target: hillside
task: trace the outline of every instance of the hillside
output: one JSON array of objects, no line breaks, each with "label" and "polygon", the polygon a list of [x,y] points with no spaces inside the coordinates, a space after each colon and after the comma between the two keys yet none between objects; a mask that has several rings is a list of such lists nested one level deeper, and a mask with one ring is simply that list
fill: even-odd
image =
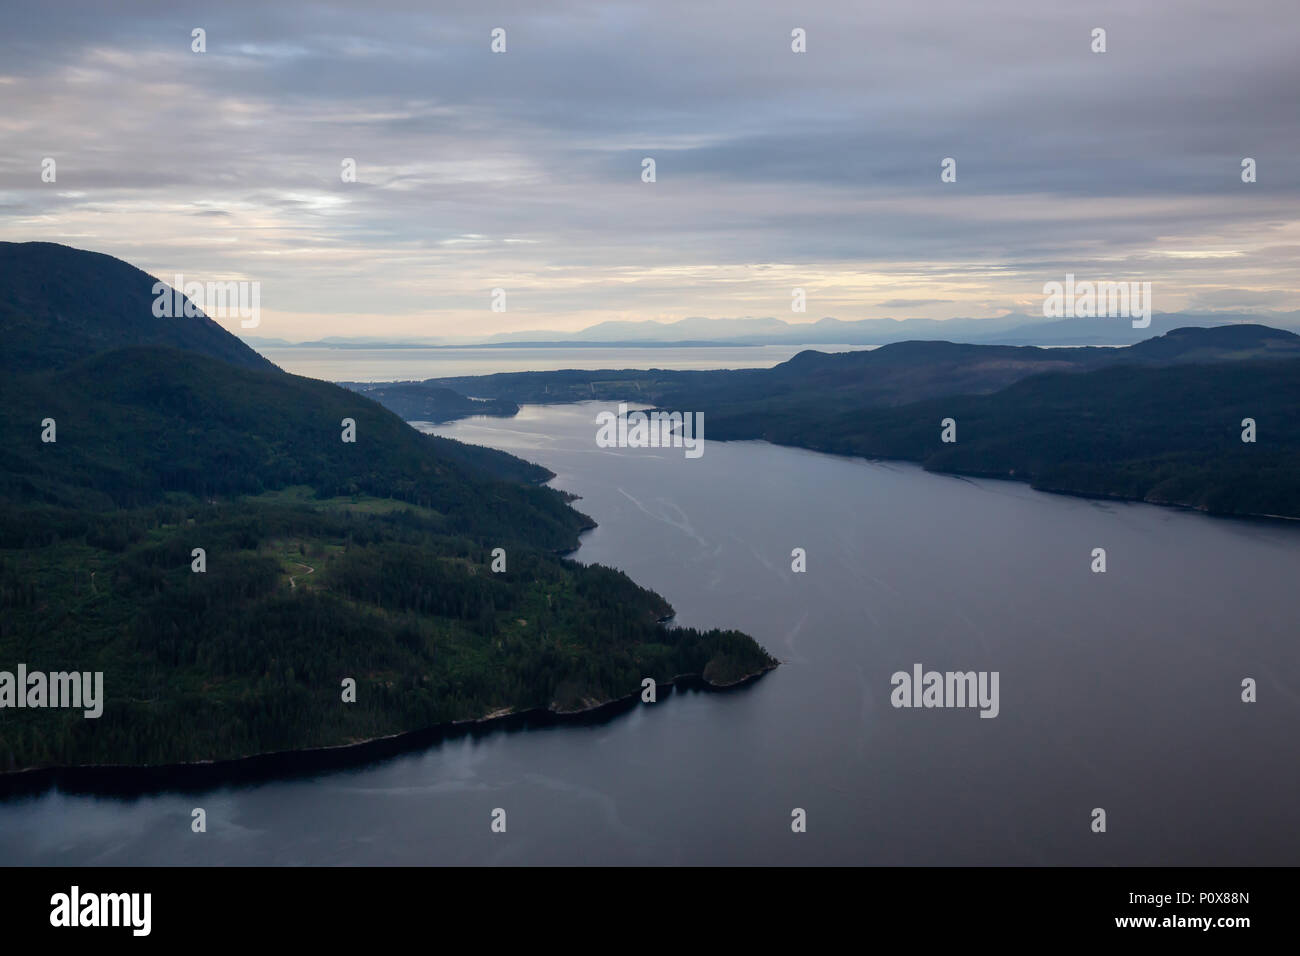
[{"label": "hillside", "polygon": [[5,332],[5,347],[0,352],[0,371],[23,371],[59,368],[100,351],[132,345],[156,345],[195,351],[239,367],[269,369],[275,366],[205,315],[192,318],[156,318],[153,310],[155,277],[110,256],[43,242],[16,243],[0,242],[0,326]]},{"label": "hillside", "polygon": [[[1084,372],[1125,365],[1158,366],[1300,356],[1300,335],[1256,325],[1234,325],[1207,329],[1185,328],[1123,348],[1080,347],[1066,348],[961,344],[941,341],[912,341],[883,346],[875,350],[832,353],[806,350],[773,368],[705,371],[627,370],[528,372],[427,380],[422,383],[402,383],[404,403],[419,389],[472,394],[501,401],[542,404],[594,400],[638,401],[659,406],[724,413],[739,426],[745,415],[753,417],[750,437],[757,437],[760,419],[768,415],[803,417],[838,403],[841,409],[902,405],[947,395],[991,393],[1029,377],[1049,372]],[[405,406],[377,392],[374,397],[400,413]]]},{"label": "hillside", "polygon": [[[715,409],[708,419],[709,435],[719,439],[756,438],[832,453],[918,461],[931,470],[1027,480],[1042,490],[1183,505],[1219,514],[1300,516],[1300,359],[1169,365],[1164,367],[1119,366],[1081,374],[1046,374],[1028,378],[994,394],[953,396],[900,406],[848,409],[831,404],[779,409],[756,421],[750,410]],[[950,417],[956,421],[956,443],[942,443],[940,422]],[[1242,420],[1256,421],[1256,442],[1242,442]]]},{"label": "hillside", "polygon": [[[167,333],[196,348],[137,344],[136,304],[101,312],[96,337],[72,335],[44,355],[40,335],[28,339],[29,361],[0,377],[0,671],[103,671],[106,702],[98,720],[70,710],[0,708],[0,770],[92,764],[138,765],[234,758],[268,752],[345,744],[508,711],[582,709],[639,692],[642,679],[692,674],[721,685],[762,672],[775,663],[745,634],[664,626],[672,607],[616,571],[563,559],[590,523],[556,491],[535,485],[550,473],[502,453],[422,435],[372,400],[329,383],[293,376],[260,361],[226,362],[243,349],[222,330],[211,340],[202,319],[177,320]],[[38,290],[66,279],[66,251],[58,250],[45,277],[34,265],[22,285]],[[136,276],[89,253],[91,270]],[[356,703],[342,702],[343,679],[356,680]],[[125,344],[115,348],[111,328],[120,317]],[[55,442],[41,441],[46,419],[55,420]],[[354,422],[355,442],[342,441],[344,418]],[[504,550],[506,570],[493,570],[493,550]],[[26,303],[23,314],[60,315]]]},{"label": "hillside", "polygon": [[[595,372],[521,373],[431,383],[519,401],[639,400],[669,410],[703,411],[710,440],[760,439],[832,453],[919,461],[930,469],[1028,480],[1046,490],[1184,505],[1222,514],[1300,515],[1300,336],[1263,326],[1235,325],[1215,328],[1184,328],[1123,348],[1042,348],[907,341],[868,352],[824,353],[808,350],[771,369],[709,372]],[[940,442],[940,421],[957,420],[957,443]],[[1257,442],[1241,442],[1242,419],[1256,419]]]}]

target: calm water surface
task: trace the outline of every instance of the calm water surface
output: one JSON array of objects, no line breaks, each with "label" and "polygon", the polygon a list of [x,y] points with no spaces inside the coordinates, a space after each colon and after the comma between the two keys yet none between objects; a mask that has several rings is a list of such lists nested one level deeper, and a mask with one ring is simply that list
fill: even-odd
[{"label": "calm water surface", "polygon": [[[475,419],[436,429],[442,434],[505,449],[546,465],[601,525],[585,537],[577,559],[614,565],[671,600],[682,624],[743,628],[785,663],[750,688],[727,694],[677,692],[601,725],[489,733],[361,768],[289,781],[125,800],[50,793],[0,804],[0,862],[25,864],[222,863],[455,863],[1300,864],[1300,769],[1294,742],[1300,723],[1300,675],[1294,592],[1300,576],[1300,527],[1218,519],[1169,509],[1039,494],[1020,484],[930,475],[913,466],[844,459],[759,443],[708,443],[702,459],[686,460],[680,449],[599,449],[594,443],[596,404],[525,409],[515,419]],[[975,710],[907,710],[890,707],[890,674],[918,662],[935,669],[1000,672],[1000,716],[981,720]],[[1093,807],[1106,808],[1109,832],[1094,835],[1088,827]],[[208,833],[190,833],[190,809],[207,809]],[[1108,549],[1108,573],[1088,571],[1094,547]],[[1258,680],[1258,704],[1239,701],[1244,676]],[[808,573],[791,573],[790,551],[806,548]],[[490,813],[507,809],[508,833],[490,833]],[[791,833],[791,810],[807,810],[808,832]]]},{"label": "calm water surface", "polygon": [[697,370],[772,367],[809,348],[829,352],[869,349],[875,346],[825,345],[772,345],[764,346],[655,347],[515,348],[371,349],[289,348],[261,348],[259,352],[288,372],[330,381],[389,381],[492,374],[498,372],[543,371],[566,369],[649,369]]}]

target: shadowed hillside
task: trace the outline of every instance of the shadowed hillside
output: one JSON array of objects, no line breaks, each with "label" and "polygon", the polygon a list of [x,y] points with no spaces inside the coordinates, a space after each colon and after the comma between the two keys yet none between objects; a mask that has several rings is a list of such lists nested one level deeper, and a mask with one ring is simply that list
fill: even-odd
[{"label": "shadowed hillside", "polygon": [[[808,350],[771,369],[702,372],[630,371],[527,373],[430,381],[431,388],[454,387],[482,395],[522,402],[602,400],[641,402],[669,410],[703,411],[709,440],[760,439],[832,453],[915,460],[932,469],[1030,480],[1040,489],[1186,505],[1217,513],[1300,516],[1300,336],[1254,324],[1210,328],[1184,328],[1123,348],[1042,348],[907,341],[868,352],[827,353]],[[940,421],[949,417],[957,421],[957,442],[940,442]],[[1242,419],[1257,420],[1257,442],[1241,442]]]},{"label": "shadowed hillside", "polygon": [[[4,279],[23,299],[3,303],[0,331],[21,341],[25,357],[0,377],[0,670],[104,672],[103,716],[87,720],[79,710],[34,708],[0,710],[0,770],[91,764],[149,764],[197,761],[351,743],[504,712],[581,710],[639,693],[642,679],[694,675],[719,686],[759,674],[776,663],[750,638],[737,632],[664,626],[672,607],[616,570],[564,560],[591,520],[570,508],[561,493],[535,485],[550,473],[506,454],[420,434],[377,402],[338,386],[281,372],[208,320],[155,320],[148,310],[149,276],[107,257],[48,246],[7,247],[25,263],[22,277]],[[94,307],[69,312],[81,293],[93,293]],[[343,702],[343,680],[356,681],[355,702]],[[102,285],[118,278],[127,282],[118,295]]]},{"label": "shadowed hillside", "polygon": [[155,318],[153,288],[158,279],[122,261],[106,255],[43,242],[16,243],[0,242],[0,327],[5,332],[4,348],[0,353],[0,370],[23,371],[58,368],[99,351],[131,345],[156,345],[191,350],[240,367],[269,369],[275,366],[206,316],[169,318]]}]

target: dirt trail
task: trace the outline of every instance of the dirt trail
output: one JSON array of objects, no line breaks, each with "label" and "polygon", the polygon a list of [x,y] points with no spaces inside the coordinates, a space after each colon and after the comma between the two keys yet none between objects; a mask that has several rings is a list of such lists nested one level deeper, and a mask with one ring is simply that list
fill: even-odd
[{"label": "dirt trail", "polygon": [[[292,562],[299,566],[307,569],[306,574],[314,573],[315,568],[311,567],[300,562]],[[290,581],[291,589],[296,588],[295,577],[297,576],[291,576]]]}]

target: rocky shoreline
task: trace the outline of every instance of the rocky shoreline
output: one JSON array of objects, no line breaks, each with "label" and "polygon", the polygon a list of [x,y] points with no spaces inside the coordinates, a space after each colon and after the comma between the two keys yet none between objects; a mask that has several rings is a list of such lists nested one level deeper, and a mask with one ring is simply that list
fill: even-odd
[{"label": "rocky shoreline", "polygon": [[[499,730],[520,731],[564,724],[601,724],[641,704],[639,691],[572,711],[537,709],[525,711],[497,711],[485,716],[343,744],[296,750],[268,752],[227,759],[156,765],[88,765],[38,767],[0,773],[0,799],[37,794],[54,787],[67,792],[122,797],[141,796],[164,791],[197,792],[225,785],[247,784],[311,775],[370,764],[468,735],[477,736]],[[697,674],[679,675],[658,685],[658,689],[730,692],[749,686],[777,665],[773,663],[728,683],[714,683]]]}]

